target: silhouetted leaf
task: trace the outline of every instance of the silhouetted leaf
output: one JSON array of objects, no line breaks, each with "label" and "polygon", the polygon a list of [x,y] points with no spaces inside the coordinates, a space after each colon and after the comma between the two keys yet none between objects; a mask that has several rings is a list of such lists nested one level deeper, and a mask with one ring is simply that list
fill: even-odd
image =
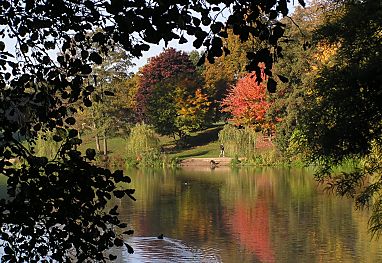
[{"label": "silhouetted leaf", "polygon": [[77,33],[76,33],[74,37],[75,41],[79,42],[85,40],[85,34],[84,36],[83,32],[79,32]]},{"label": "silhouetted leaf", "polygon": [[204,52],[197,63],[197,66],[201,66],[205,63],[205,59],[206,57]]},{"label": "silhouetted leaf", "polygon": [[276,9],[281,12],[283,16],[286,16],[288,13],[287,0],[278,0],[278,5]]},{"label": "silhouetted leaf", "polygon": [[299,4],[303,7],[305,7],[305,5],[306,5],[304,0],[298,0]]},{"label": "silhouetted leaf", "polygon": [[275,81],[271,78],[269,78],[267,84],[267,88],[268,92],[273,93],[275,93],[276,92],[277,82]]},{"label": "silhouetted leaf", "polygon": [[117,198],[122,198],[125,194],[126,193],[122,190],[117,190],[113,191],[114,196]]},{"label": "silhouetted leaf", "polygon": [[9,262],[15,262],[15,260],[14,256],[7,254],[4,255],[0,258],[6,262],[8,261]]},{"label": "silhouetted leaf", "polygon": [[283,36],[284,32],[285,31],[283,27],[279,25],[276,25],[273,29],[273,35],[277,40]]},{"label": "silhouetted leaf", "polygon": [[231,53],[229,49],[227,47],[223,47],[223,49],[225,56],[229,55]]},{"label": "silhouetted leaf", "polygon": [[85,64],[85,65],[82,66],[81,71],[82,74],[86,74],[86,75],[91,73],[92,71],[92,69],[90,65]]},{"label": "silhouetted leaf", "polygon": [[36,131],[39,131],[40,130],[42,126],[41,127],[41,123],[36,123],[38,124],[34,125],[33,129]]},{"label": "silhouetted leaf", "polygon": [[60,136],[55,134],[54,136],[53,134],[53,140],[57,142],[59,142],[63,140],[64,139]]},{"label": "silhouetted leaf", "polygon": [[24,44],[21,44],[20,49],[22,53],[28,53],[29,49],[28,45],[26,43],[22,43]]},{"label": "silhouetted leaf", "polygon": [[74,129],[70,129],[68,135],[69,138],[73,138],[78,136],[78,131]]},{"label": "silhouetted leaf", "polygon": [[133,200],[136,201],[136,199],[137,198],[133,197],[134,192],[135,194],[135,189],[128,189],[124,191],[126,194],[127,195]]},{"label": "silhouetted leaf", "polygon": [[118,215],[117,210],[118,209],[118,205],[117,205],[113,207],[109,212],[110,215]]},{"label": "silhouetted leaf", "polygon": [[103,59],[102,58],[97,52],[92,52],[89,57],[89,59],[97,64],[102,64]]},{"label": "silhouetted leaf", "polygon": [[90,160],[94,160],[96,153],[97,152],[93,149],[89,148],[86,150],[86,157]]},{"label": "silhouetted leaf", "polygon": [[90,101],[88,97],[84,97],[83,100],[85,106],[87,107],[91,107],[92,106],[92,102]]},{"label": "silhouetted leaf", "polygon": [[131,235],[134,234],[134,230],[126,230],[128,231],[124,231],[123,234]]},{"label": "silhouetted leaf", "polygon": [[199,18],[193,17],[192,20],[193,20],[193,24],[197,27],[199,27],[201,22]]},{"label": "silhouetted leaf", "polygon": [[275,10],[271,10],[269,13],[269,19],[276,19],[277,17],[277,12]]},{"label": "silhouetted leaf", "polygon": [[222,31],[221,30],[218,34],[219,36],[224,38],[228,38],[228,34],[226,30]]},{"label": "silhouetted leaf", "polygon": [[127,224],[125,223],[121,223],[117,226],[120,228],[126,228],[127,226]]},{"label": "silhouetted leaf", "polygon": [[207,16],[209,15],[202,16],[202,20],[201,18],[202,23],[204,26],[208,26],[211,22],[211,19]]},{"label": "silhouetted leaf", "polygon": [[50,60],[49,56],[43,56],[43,64],[48,65],[49,64],[51,60]]},{"label": "silhouetted leaf", "polygon": [[130,177],[125,175],[125,177],[124,175],[121,179],[122,182],[131,183],[131,178]]},{"label": "silhouetted leaf", "polygon": [[4,248],[4,252],[7,254],[13,254],[14,252],[9,246],[5,246]]},{"label": "silhouetted leaf", "polygon": [[86,50],[81,50],[81,58],[84,60],[88,58],[89,54],[90,53]]},{"label": "silhouetted leaf", "polygon": [[193,46],[197,49],[201,47],[203,43],[204,39],[205,38],[203,38],[199,37],[201,38],[196,38],[193,43]]},{"label": "silhouetted leaf", "polygon": [[215,22],[215,23],[211,25],[211,31],[215,34],[216,34],[223,28],[223,24],[220,22]]},{"label": "silhouetted leaf", "polygon": [[70,125],[74,125],[75,123],[76,122],[74,117],[68,117],[65,121],[66,123]]},{"label": "silhouetted leaf", "polygon": [[184,44],[188,42],[186,38],[182,35],[179,41],[179,44]]},{"label": "silhouetted leaf", "polygon": [[277,75],[281,82],[282,81],[284,83],[288,83],[288,81],[289,81],[287,77],[277,74]]},{"label": "silhouetted leaf", "polygon": [[123,246],[124,243],[122,239],[118,238],[115,238],[114,241],[114,246],[115,244],[118,248],[119,247]]},{"label": "silhouetted leaf", "polygon": [[129,254],[133,254],[134,252],[134,250],[131,246],[126,243],[124,243],[127,249]]}]

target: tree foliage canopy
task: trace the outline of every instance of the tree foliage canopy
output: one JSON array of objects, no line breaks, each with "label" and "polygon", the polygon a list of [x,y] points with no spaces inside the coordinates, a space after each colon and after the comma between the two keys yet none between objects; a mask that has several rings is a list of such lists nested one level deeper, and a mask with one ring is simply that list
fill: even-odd
[{"label": "tree foliage canopy", "polygon": [[[382,72],[378,64],[382,57],[382,7],[380,2],[375,1],[346,2],[334,9],[330,20],[328,21],[315,32],[317,40],[331,48],[329,63],[322,64],[315,82],[315,88],[309,99],[310,106],[304,117],[308,148],[314,149],[311,156],[315,160],[322,161],[327,165],[336,165],[351,157],[364,157],[368,156],[381,145],[382,131],[382,99],[381,94]],[[361,173],[356,181],[362,180],[367,173]],[[373,191],[369,199],[379,191]],[[314,122],[316,127],[311,127]],[[380,175],[379,169],[376,173]],[[375,188],[378,184],[373,184]]]},{"label": "tree foliage canopy", "polygon": [[205,83],[204,85],[207,93],[212,99],[212,106],[215,110],[214,117],[215,120],[219,120],[222,116],[221,107],[221,103],[225,95],[226,97],[231,86],[237,84],[235,83],[247,73],[246,67],[249,61],[247,54],[249,52],[254,52],[261,48],[260,41],[251,36],[246,41],[242,41],[239,36],[235,35],[232,28],[227,30],[227,36],[223,41],[223,45],[229,52],[224,53],[221,57],[215,58],[214,63],[205,62],[203,74]]},{"label": "tree foliage canopy", "polygon": [[207,119],[210,107],[209,98],[202,89],[202,83],[201,79],[198,75],[195,67],[192,63],[187,54],[171,48],[164,51],[157,56],[150,59],[148,63],[139,71],[139,88],[137,94],[137,114],[146,118],[137,118],[152,124],[159,133],[165,135],[170,135],[177,134],[181,137],[187,134],[191,131],[200,129],[209,123]]},{"label": "tree foliage canopy", "polygon": [[315,79],[314,88],[308,102],[310,108],[305,117],[306,128],[309,146],[314,149],[315,158],[328,157],[335,162],[339,162],[352,155],[364,155],[370,152],[370,142],[380,139],[382,135],[381,118],[382,114],[381,71],[377,61],[381,61],[382,57],[382,20],[381,16],[382,10],[381,4],[376,1],[363,1],[365,2],[348,3],[342,4],[332,11],[331,18],[316,31],[315,38],[321,45],[321,62]]},{"label": "tree foliage canopy", "polygon": [[[301,122],[301,114],[305,111],[308,104],[306,100],[308,95],[312,93],[313,80],[317,73],[317,66],[322,63],[318,58],[323,52],[316,49],[315,45],[308,46],[312,41],[313,32],[324,20],[324,12],[328,9],[323,1],[314,1],[305,8],[297,7],[291,16],[282,20],[286,25],[286,30],[285,35],[288,39],[288,43],[282,43],[283,54],[273,69],[273,73],[278,76],[288,76],[288,81],[284,81],[282,77],[278,83],[277,90],[272,96],[272,104],[266,116],[269,120],[278,118],[283,120],[276,125],[276,142],[279,149],[283,153],[285,157],[294,157],[304,153],[300,148],[298,154],[291,145],[297,143],[291,141],[301,132],[296,130],[298,123]],[[294,26],[295,22],[299,27]]]},{"label": "tree foliage canopy", "polygon": [[236,125],[253,126],[260,128],[265,122],[265,115],[271,104],[267,100],[266,87],[262,81],[260,82],[259,78],[265,78],[265,74],[263,72],[262,76],[256,76],[256,73],[249,73],[237,82],[236,86],[233,86],[226,98],[222,102],[223,110],[231,113],[233,117],[233,120]]},{"label": "tree foliage canopy", "polygon": [[162,93],[171,93],[171,87],[165,88],[163,86],[174,85],[177,81],[181,81],[185,78],[190,78],[195,77],[195,67],[190,60],[187,54],[183,52],[177,51],[173,48],[168,48],[157,56],[154,57],[149,60],[148,64],[141,68],[139,72],[139,88],[136,96],[137,106],[137,119],[152,122],[156,118],[150,118],[150,113],[146,108],[159,97],[153,94],[160,92],[155,90],[160,88]]},{"label": "tree foliage canopy", "polygon": [[[328,1],[316,2],[312,13],[302,12],[296,14],[301,16],[300,28],[309,34],[305,35],[312,39],[313,48],[304,56],[286,56],[285,62],[297,61],[287,68],[292,74],[292,86],[287,85],[284,108],[287,114],[284,118],[284,135],[293,130],[289,135],[290,146],[305,154],[308,160],[320,167],[316,178],[328,184],[328,188],[341,195],[346,195],[355,199],[357,207],[371,206],[373,212],[370,220],[372,233],[380,235],[382,218],[381,213],[381,173],[379,157],[381,152],[382,125],[381,69],[378,65],[382,58],[382,7],[380,1],[346,1],[336,2]],[[350,171],[343,171],[340,166],[350,160],[356,161],[356,167]],[[302,75],[298,78],[293,77],[295,69]]]}]

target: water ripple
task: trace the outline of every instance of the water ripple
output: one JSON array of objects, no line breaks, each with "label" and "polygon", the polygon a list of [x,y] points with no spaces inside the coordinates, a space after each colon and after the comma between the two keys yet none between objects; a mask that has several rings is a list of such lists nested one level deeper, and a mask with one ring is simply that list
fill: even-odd
[{"label": "water ripple", "polygon": [[122,258],[123,262],[140,263],[151,263],[155,262],[160,263],[181,263],[185,262],[190,263],[194,262],[201,263],[217,263],[222,262],[219,256],[219,252],[215,249],[211,248],[202,249],[188,246],[179,240],[164,237],[166,238],[162,240],[155,237],[134,237],[128,240],[128,242],[134,249],[134,254],[128,254],[126,250],[122,252]]}]

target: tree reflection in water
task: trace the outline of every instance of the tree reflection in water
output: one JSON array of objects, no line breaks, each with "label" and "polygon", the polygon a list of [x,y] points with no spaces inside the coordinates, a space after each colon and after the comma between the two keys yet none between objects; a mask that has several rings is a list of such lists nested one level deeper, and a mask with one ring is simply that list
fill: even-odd
[{"label": "tree reflection in water", "polygon": [[[382,244],[376,241],[370,241],[370,237],[367,233],[367,211],[354,211],[351,201],[328,195],[320,190],[312,176],[312,172],[304,169],[245,169],[235,170],[218,168],[213,170],[207,169],[203,170],[143,171],[128,172],[135,184],[137,201],[131,207],[128,199],[121,201],[121,216],[125,217],[135,231],[134,238],[128,241],[136,248],[136,254],[131,256],[123,252],[126,262],[167,262],[168,257],[172,258],[172,262],[280,262],[287,263],[304,262],[347,262],[351,263],[366,262],[382,262]],[[158,240],[157,236],[163,232],[165,240]]]}]

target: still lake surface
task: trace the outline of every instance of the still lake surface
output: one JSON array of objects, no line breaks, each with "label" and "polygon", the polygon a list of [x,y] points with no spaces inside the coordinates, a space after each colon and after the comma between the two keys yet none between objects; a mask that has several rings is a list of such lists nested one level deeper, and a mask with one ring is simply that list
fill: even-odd
[{"label": "still lake surface", "polygon": [[[350,200],[330,195],[322,190],[315,182],[310,169],[243,169],[233,170],[229,167],[212,170],[208,168],[167,170],[140,170],[127,172],[133,181],[133,186],[136,190],[136,202],[126,199],[116,202],[120,207],[121,216],[135,231],[133,237],[129,237],[125,240],[135,249],[135,253],[130,255],[125,250],[115,251],[119,254],[120,262],[237,262],[241,263],[272,262],[290,263],[341,262],[382,262],[382,243],[371,239],[371,235],[367,232],[368,211],[356,211]],[[165,235],[163,241],[156,237],[161,234]]]}]

